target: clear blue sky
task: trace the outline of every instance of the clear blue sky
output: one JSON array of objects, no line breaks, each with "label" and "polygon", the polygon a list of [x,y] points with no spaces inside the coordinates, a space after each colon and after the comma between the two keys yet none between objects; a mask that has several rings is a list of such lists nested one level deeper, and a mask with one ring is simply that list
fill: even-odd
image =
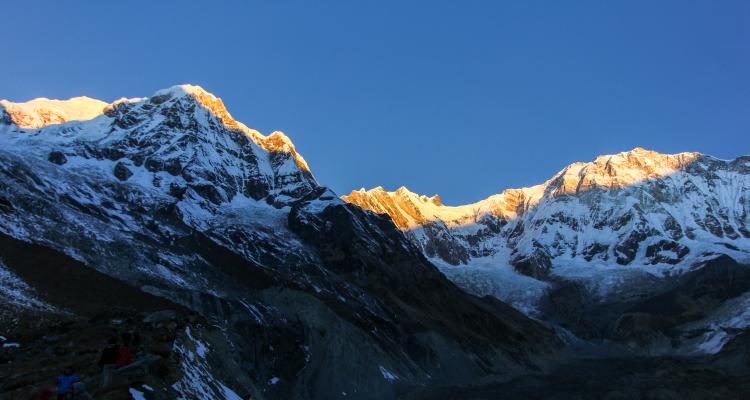
[{"label": "clear blue sky", "polygon": [[570,162],[640,146],[665,152],[696,150],[727,159],[750,152],[750,1],[424,1],[342,1],[297,1],[225,2],[131,1],[107,2],[13,1],[2,4],[2,39],[0,43],[0,97],[19,101],[41,96],[59,99],[83,94],[109,101],[122,97],[141,97],[177,83],[196,83],[223,98],[233,116],[264,133],[285,130],[308,161],[318,180],[340,193],[364,186],[407,187],[425,194],[439,193],[448,205],[474,201],[507,188],[539,183]]}]

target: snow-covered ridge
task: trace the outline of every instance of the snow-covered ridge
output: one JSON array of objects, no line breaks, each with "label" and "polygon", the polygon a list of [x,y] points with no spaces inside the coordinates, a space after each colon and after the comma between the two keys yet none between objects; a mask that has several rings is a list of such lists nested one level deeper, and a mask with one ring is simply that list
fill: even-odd
[{"label": "snow-covered ridge", "polygon": [[[577,162],[566,167],[541,184],[526,188],[508,189],[475,203],[457,206],[445,206],[433,197],[422,196],[403,188],[390,192],[380,188],[353,191],[341,199],[365,209],[388,215],[423,252],[451,278],[465,288],[484,295],[489,284],[497,286],[496,296],[515,304],[516,299],[506,297],[515,289],[508,286],[512,275],[498,273],[505,269],[544,281],[551,275],[574,279],[587,279],[603,293],[615,287],[602,282],[628,281],[622,276],[638,270],[645,274],[662,276],[686,270],[706,257],[725,254],[741,262],[750,262],[750,157],[722,160],[698,153],[664,154],[637,148],[630,151],[597,157],[591,162]],[[504,276],[501,282],[490,283],[500,275]],[[534,288],[524,280],[523,287]],[[451,268],[461,264],[467,268]]]},{"label": "snow-covered ridge", "polygon": [[543,199],[575,194],[594,189],[616,189],[664,177],[684,169],[703,155],[696,152],[665,154],[638,148],[612,155],[603,155],[590,162],[576,162],[564,168],[544,183],[530,187],[507,189],[500,193],[474,203],[456,206],[447,206],[442,204],[438,195],[429,197],[412,192],[403,186],[395,191],[386,191],[382,186],[367,190],[363,188],[342,196],[344,200],[375,212],[389,214],[400,228],[409,229],[432,222],[441,221],[450,227],[472,223],[482,215],[490,214],[507,219],[515,218],[537,204]]},{"label": "snow-covered ridge", "polygon": [[450,207],[444,206],[437,195],[430,197],[412,192],[403,186],[396,190],[390,192],[379,186],[369,190],[363,189],[352,191],[349,195],[341,196],[344,201],[358,205],[363,208],[383,214],[389,214],[399,228],[406,229],[414,227],[430,221],[441,220],[450,220],[463,215],[461,207]]},{"label": "snow-covered ridge", "polygon": [[102,114],[109,104],[103,101],[82,96],[71,98],[67,100],[53,100],[45,98],[37,98],[26,102],[16,103],[5,100],[0,100],[0,122],[6,119],[11,123],[23,128],[40,128],[53,124],[61,124],[70,121],[83,121],[92,119]]},{"label": "snow-covered ridge", "polygon": [[39,298],[32,288],[5,266],[4,261],[0,257],[0,304],[16,308],[51,311],[54,308]]},{"label": "snow-covered ridge", "polygon": [[[671,180],[684,175],[696,175],[700,177],[715,177],[714,170],[740,174],[740,183],[745,183],[750,166],[749,157],[739,157],[733,160],[722,160],[696,152],[687,152],[675,154],[664,154],[639,148],[611,155],[602,155],[589,162],[576,162],[562,169],[545,182],[531,187],[508,189],[477,202],[458,206],[443,205],[438,195],[430,197],[415,193],[403,186],[394,191],[387,191],[382,187],[354,190],[347,195],[340,196],[343,200],[375,212],[389,215],[399,228],[409,230],[438,221],[449,227],[457,227],[474,224],[484,216],[493,216],[507,221],[519,218],[544,201],[551,202],[562,196],[581,195],[593,190],[609,191],[636,187],[665,179]],[[696,183],[691,179],[690,184]]]},{"label": "snow-covered ridge", "polygon": [[674,154],[663,154],[638,147],[633,150],[612,155],[603,155],[588,163],[575,163],[565,168],[544,184],[545,188],[545,194],[554,195],[578,193],[582,191],[594,188],[604,188],[608,189],[619,188],[650,180],[664,177],[684,169],[701,156],[699,152],[689,152]]}]

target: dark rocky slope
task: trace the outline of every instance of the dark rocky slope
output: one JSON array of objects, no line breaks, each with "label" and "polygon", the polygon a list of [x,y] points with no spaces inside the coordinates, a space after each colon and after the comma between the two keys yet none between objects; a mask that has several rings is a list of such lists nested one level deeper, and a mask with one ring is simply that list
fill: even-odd
[{"label": "dark rocky slope", "polygon": [[[47,388],[54,388],[55,377],[66,367],[73,368],[87,384],[89,393],[99,399],[120,399],[131,398],[128,391],[131,386],[138,388],[145,383],[156,390],[153,398],[166,399],[179,395],[170,387],[182,377],[178,361],[171,353],[177,342],[185,340],[182,330],[192,320],[195,331],[205,329],[205,321],[199,321],[185,308],[167,299],[151,295],[99,272],[65,255],[47,247],[31,244],[0,234],[0,258],[5,268],[25,281],[33,293],[49,308],[44,310],[31,310],[6,303],[0,305],[0,326],[8,342],[20,345],[0,349],[0,399],[27,399]],[[110,387],[102,388],[100,370],[96,365],[100,351],[105,347],[113,329],[139,332],[142,337],[141,358],[148,359],[147,363],[119,374]],[[171,317],[151,323],[143,322],[164,310],[170,310]]]}]

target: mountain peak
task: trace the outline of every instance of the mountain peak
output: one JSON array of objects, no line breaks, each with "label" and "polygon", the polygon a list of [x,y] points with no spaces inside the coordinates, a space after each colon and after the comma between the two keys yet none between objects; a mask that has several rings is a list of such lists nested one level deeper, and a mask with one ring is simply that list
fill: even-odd
[{"label": "mountain peak", "polygon": [[611,189],[636,184],[647,180],[661,178],[674,173],[684,168],[701,157],[701,153],[693,152],[688,152],[673,154],[665,154],[638,147],[632,150],[611,155],[602,155],[587,163],[575,163],[566,168],[557,175],[558,179],[562,177],[562,186],[554,185],[564,193],[570,193],[597,187]]},{"label": "mountain peak", "polygon": [[166,95],[173,96],[182,96],[186,95],[195,96],[199,96],[207,94],[214,96],[199,85],[185,84],[180,84],[178,85],[174,85],[168,88],[158,90],[154,93],[153,97]]},{"label": "mountain peak", "polygon": [[657,151],[646,149],[642,147],[636,147],[631,150],[609,155],[602,155],[596,158],[593,162],[600,162],[603,160],[615,159],[620,160],[627,160],[631,161],[638,160],[649,160],[656,163],[663,162],[669,162],[669,161],[681,158],[695,158],[701,155],[701,153],[695,152],[686,152],[671,154],[661,153]]},{"label": "mountain peak", "polygon": [[[33,142],[37,153],[46,159],[53,153],[57,163],[63,166],[71,157],[77,157],[99,168],[112,169],[110,162],[115,162],[114,178],[124,181],[138,182],[182,199],[186,196],[216,204],[232,201],[238,194],[258,200],[269,195],[280,204],[284,199],[299,198],[317,186],[309,167],[292,142],[284,133],[278,131],[266,136],[234,119],[219,98],[197,85],[176,85],[156,92],[150,97],[117,100],[109,104],[82,96],[65,101],[42,99],[20,104],[3,101],[0,108],[0,122],[10,125],[9,132],[1,138],[23,147]],[[101,118],[66,126],[67,121],[92,119],[102,114]],[[30,134],[19,128],[32,127],[39,130]],[[46,126],[61,123],[60,127]]]},{"label": "mountain peak", "polygon": [[273,153],[290,153],[294,158],[297,167],[309,173],[311,173],[309,166],[303,156],[297,152],[295,147],[291,140],[287,135],[280,131],[275,131],[269,135],[264,137],[260,134],[259,139],[259,144],[267,151]]},{"label": "mountain peak", "polygon": [[407,187],[403,185],[396,189],[395,193],[401,195],[408,195],[413,193]]},{"label": "mountain peak", "polygon": [[178,101],[184,99],[189,99],[212,113],[225,125],[230,128],[240,128],[241,124],[233,118],[227,109],[222,100],[198,85],[186,84],[180,84],[164,89],[159,90],[152,95],[149,99],[150,102],[157,105],[170,101]]},{"label": "mountain peak", "polygon": [[349,194],[341,197],[351,197],[353,198],[359,196],[386,196],[392,198],[399,198],[410,199],[414,201],[418,201],[424,203],[431,203],[437,206],[442,206],[440,196],[436,194],[432,196],[421,195],[410,190],[405,186],[402,185],[394,191],[388,191],[382,186],[378,186],[371,189],[360,188],[359,190],[352,190]]},{"label": "mountain peak", "polygon": [[363,188],[357,190],[353,190],[347,195],[341,196],[342,200],[381,214],[388,214],[399,228],[406,229],[422,225],[427,222],[439,219],[438,215],[443,215],[446,209],[438,195],[430,197],[412,192],[403,185],[394,191],[388,191],[381,186],[367,190]]}]

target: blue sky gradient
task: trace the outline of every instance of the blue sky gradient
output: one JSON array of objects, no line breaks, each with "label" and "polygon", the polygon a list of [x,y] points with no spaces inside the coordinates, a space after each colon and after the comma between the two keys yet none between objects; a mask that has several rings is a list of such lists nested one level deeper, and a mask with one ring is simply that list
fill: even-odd
[{"label": "blue sky gradient", "polygon": [[110,101],[120,97],[141,97],[177,83],[197,83],[222,98],[234,117],[265,133],[281,129],[291,137],[319,180],[341,194],[360,187],[384,186],[392,190],[402,184],[419,193],[440,195],[447,204],[471,203],[506,188],[539,184],[567,164],[640,146],[664,152],[699,151],[728,159],[750,152],[750,1],[580,1],[574,2],[339,1],[188,2],[168,1],[98,2],[16,1],[3,4],[3,38],[0,42],[0,97],[21,102],[35,97],[66,98],[82,94]]}]

